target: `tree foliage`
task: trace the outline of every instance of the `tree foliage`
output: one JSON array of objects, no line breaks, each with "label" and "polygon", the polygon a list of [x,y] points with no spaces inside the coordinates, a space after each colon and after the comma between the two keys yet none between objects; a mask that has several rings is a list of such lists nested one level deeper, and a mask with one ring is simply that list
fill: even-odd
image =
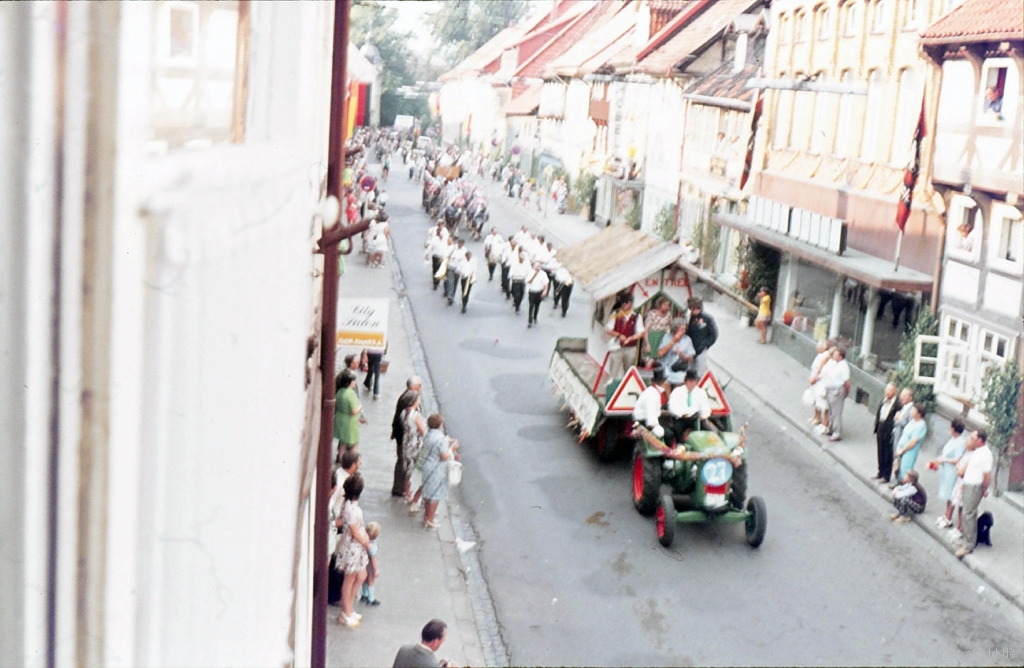
[{"label": "tree foliage", "polygon": [[[980,408],[987,417],[988,427],[988,443],[997,454],[997,471],[1000,464],[1009,461],[1010,456],[1017,454],[1013,447],[1013,440],[1015,433],[1024,423],[1024,410],[1020,401],[1022,378],[1013,362],[1000,366],[994,365],[989,367],[984,375],[982,398]],[[998,477],[993,475],[994,481]]]},{"label": "tree foliage", "polygon": [[444,57],[450,67],[454,66],[470,55],[498,33],[525,15],[529,7],[525,0],[452,0],[440,3],[440,7],[429,16],[429,24],[440,54]]},{"label": "tree foliage", "polygon": [[[916,403],[922,403],[928,413],[933,412],[936,404],[932,384],[919,384],[915,382],[915,358],[917,338],[922,335],[933,336],[938,333],[938,318],[926,308],[921,308],[916,321],[909,331],[902,335],[897,366],[889,375],[889,380],[895,383],[898,388],[912,387]],[[927,344],[922,347],[922,357],[937,357],[937,346],[933,344]]]}]

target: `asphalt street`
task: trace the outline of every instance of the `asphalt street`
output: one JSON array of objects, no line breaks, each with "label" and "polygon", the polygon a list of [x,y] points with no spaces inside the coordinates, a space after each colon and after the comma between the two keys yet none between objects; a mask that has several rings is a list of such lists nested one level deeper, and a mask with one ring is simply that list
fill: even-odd
[{"label": "asphalt street", "polygon": [[[767,539],[757,551],[745,545],[742,525],[680,525],[671,551],[657,545],[653,521],[636,513],[630,499],[630,466],[627,459],[605,466],[568,431],[545,375],[556,337],[587,333],[589,300],[577,289],[567,319],[553,315],[549,298],[542,306],[539,326],[527,330],[525,310],[517,317],[495,282],[488,282],[480,243],[467,243],[480,259],[481,275],[464,316],[431,288],[423,246],[429,222],[420,205],[420,191],[398,167],[387,185],[393,243],[438,398],[450,432],[460,440],[465,471],[461,495],[480,540],[479,557],[513,665],[960,664],[1020,665],[1024,656],[1024,631],[1020,610],[981,587],[983,583],[912,525],[893,526],[888,520],[889,507],[847,478],[808,444],[791,433],[753,397],[731,387],[728,393],[738,424],[749,420],[750,492],[766,499],[769,517]],[[506,236],[528,220],[490,185],[492,221]]]}]

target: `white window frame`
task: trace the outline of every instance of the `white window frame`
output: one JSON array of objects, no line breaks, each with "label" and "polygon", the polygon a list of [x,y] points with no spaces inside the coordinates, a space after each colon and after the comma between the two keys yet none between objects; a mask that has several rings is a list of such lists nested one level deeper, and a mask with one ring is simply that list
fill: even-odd
[{"label": "white window frame", "polygon": [[[199,30],[199,5],[195,2],[174,1],[162,3],[159,8],[157,48],[159,64],[166,67],[196,67],[198,63],[201,37]],[[171,12],[187,13],[192,26],[192,47],[189,53],[176,55],[171,53]]]},{"label": "white window frame", "polygon": [[988,77],[990,72],[995,69],[1007,69],[1006,81],[1010,83],[1011,77],[1019,77],[1017,68],[1012,58],[988,58],[983,61],[980,76],[977,96],[975,121],[977,125],[1000,127],[1006,125],[1014,120],[1016,100],[1009,97],[1005,88],[1003,92],[1003,105],[1000,112],[1001,118],[996,117],[985,109],[985,94],[988,87]]},{"label": "white window frame", "polygon": [[[922,351],[924,345],[933,345],[941,348],[941,337],[924,335],[919,335],[915,341],[914,368],[914,382],[920,384],[935,385],[939,372],[939,360],[941,355],[938,351],[935,357],[925,356]],[[930,376],[922,373],[921,368],[923,364],[932,366],[933,372]]]},{"label": "white window frame", "polygon": [[856,35],[858,30],[859,16],[859,12],[861,8],[861,4],[860,0],[851,0],[842,5],[841,12],[842,24],[842,37],[852,37]]},{"label": "white window frame", "polygon": [[[982,241],[984,237],[984,216],[981,212],[977,202],[970,197],[956,192],[951,198],[946,215],[947,222],[946,255],[951,258],[974,264],[980,262]],[[975,227],[971,234],[974,238],[974,244],[971,252],[961,248],[955,243],[958,238],[958,228],[973,214]]]},{"label": "white window frame", "polygon": [[[987,263],[989,268],[1016,276],[1024,275],[1024,214],[1016,207],[1000,202],[993,202],[989,219],[990,224]],[[1005,257],[1007,249],[1002,243],[1007,234],[1008,226],[1010,237],[1006,240],[1008,245],[1014,252],[1017,260],[1009,260]]]},{"label": "white window frame", "polygon": [[920,13],[922,8],[920,4],[919,0],[905,0],[906,5],[903,20],[902,29],[906,31],[912,31],[917,30],[920,22]]},{"label": "white window frame", "polygon": [[794,20],[793,43],[799,43],[807,41],[807,16],[805,11],[800,10],[794,13]]},{"label": "white window frame", "polygon": [[873,10],[872,14],[870,32],[873,34],[885,34],[888,29],[888,13],[891,9],[890,4],[890,0],[876,0],[873,5]]},{"label": "white window frame", "polygon": [[[940,322],[938,360],[936,371],[936,389],[955,398],[967,399],[971,398],[971,372],[975,368],[973,351],[975,338],[978,327],[972,322],[954,315],[944,314]],[[951,326],[955,332],[950,333]]]},{"label": "white window frame", "polygon": [[829,39],[833,36],[831,14],[831,9],[826,5],[822,5],[817,9],[816,13],[819,22],[817,34],[818,41],[825,41]]},{"label": "white window frame", "polygon": [[789,44],[788,33],[790,26],[790,16],[787,14],[780,14],[779,19],[779,45],[785,45]]}]

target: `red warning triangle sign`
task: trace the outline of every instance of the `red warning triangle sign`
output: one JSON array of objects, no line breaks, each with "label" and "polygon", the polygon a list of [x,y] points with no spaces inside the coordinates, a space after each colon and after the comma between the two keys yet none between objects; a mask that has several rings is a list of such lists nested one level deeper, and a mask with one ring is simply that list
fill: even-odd
[{"label": "red warning triangle sign", "polygon": [[731,409],[721,387],[712,372],[708,370],[698,383],[698,387],[703,388],[708,396],[713,416],[722,416],[731,414]]},{"label": "red warning triangle sign", "polygon": [[610,400],[605,404],[605,414],[631,414],[641,393],[645,390],[646,386],[635,366],[629,369],[616,389]]}]

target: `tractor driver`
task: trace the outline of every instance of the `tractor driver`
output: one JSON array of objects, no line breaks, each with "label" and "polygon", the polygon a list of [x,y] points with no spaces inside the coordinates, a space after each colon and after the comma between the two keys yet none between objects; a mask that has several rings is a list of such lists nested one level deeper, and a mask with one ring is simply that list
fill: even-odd
[{"label": "tractor driver", "polygon": [[665,442],[671,448],[673,444],[672,417],[663,414],[668,402],[670,388],[664,368],[661,364],[653,366],[653,375],[651,383],[641,394],[638,398],[632,414],[634,421],[642,424],[657,438]]},{"label": "tractor driver", "polygon": [[674,418],[672,427],[677,443],[683,443],[688,432],[693,430],[700,429],[711,430],[707,420],[711,414],[711,407],[706,392],[698,386],[698,377],[697,372],[691,369],[686,372],[683,384],[672,391],[668,401],[668,410]]}]

